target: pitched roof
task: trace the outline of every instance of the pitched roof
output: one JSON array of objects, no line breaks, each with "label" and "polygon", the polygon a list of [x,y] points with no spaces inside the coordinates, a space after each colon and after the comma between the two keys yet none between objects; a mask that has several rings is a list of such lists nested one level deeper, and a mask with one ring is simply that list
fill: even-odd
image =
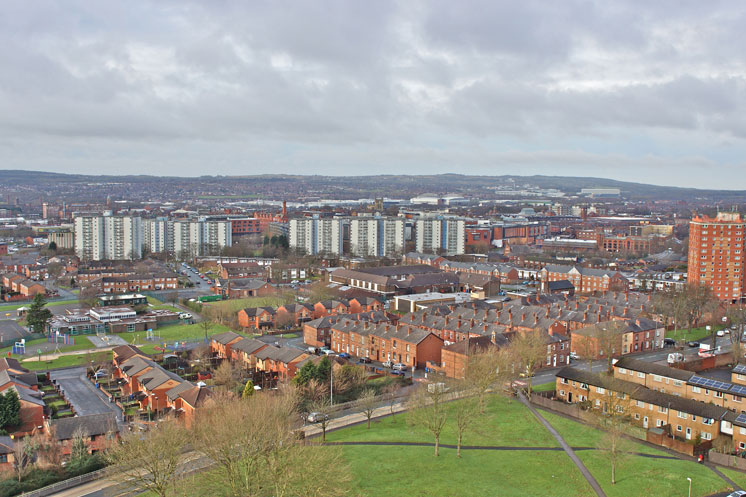
[{"label": "pitched roof", "polygon": [[622,368],[656,375],[675,379],[683,381],[687,381],[696,374],[693,372],[657,364],[628,357],[625,357],[618,360],[614,365],[615,368]]},{"label": "pitched roof", "polygon": [[261,341],[257,340],[253,338],[245,338],[237,342],[232,345],[232,350],[237,350],[243,352],[247,354],[251,354],[263,347],[267,346],[267,344]]},{"label": "pitched roof", "polygon": [[633,399],[659,406],[664,406],[675,410],[713,419],[719,420],[729,413],[728,409],[711,404],[655,391],[638,384],[577,369],[573,367],[566,367],[555,374],[558,377],[591,385],[606,388],[612,391],[625,393]]},{"label": "pitched roof", "polygon": [[86,436],[102,435],[110,432],[119,432],[114,413],[105,413],[103,414],[96,414],[59,419],[52,422],[52,426],[55,428],[54,432],[57,440],[65,440],[72,439],[79,428]]},{"label": "pitched roof", "polygon": [[182,392],[179,395],[186,403],[195,408],[200,407],[209,399],[212,394],[211,390],[207,388],[198,386],[193,386],[193,387]]},{"label": "pitched roof", "polygon": [[119,363],[123,362],[134,356],[139,355],[146,357],[149,356],[137,347],[132,345],[122,345],[114,348],[113,352],[117,357]]},{"label": "pitched roof", "polygon": [[214,341],[221,344],[226,345],[233,341],[237,339],[244,338],[240,335],[232,331],[228,331],[223,333],[214,335],[210,338]]}]

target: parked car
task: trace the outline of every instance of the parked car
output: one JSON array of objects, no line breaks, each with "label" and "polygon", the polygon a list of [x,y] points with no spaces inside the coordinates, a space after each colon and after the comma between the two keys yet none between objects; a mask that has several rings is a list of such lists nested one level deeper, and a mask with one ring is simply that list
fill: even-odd
[{"label": "parked car", "polygon": [[393,370],[389,373],[396,376],[405,376],[405,372],[403,371],[397,370]]},{"label": "parked car", "polygon": [[362,357],[358,359],[358,362],[361,363],[367,364],[371,363],[371,359],[367,357]]},{"label": "parked car", "polygon": [[339,354],[339,357],[343,359],[349,359],[351,357],[349,353],[344,352]]},{"label": "parked car", "polygon": [[396,363],[392,365],[392,369],[393,369],[397,371],[406,371],[408,370],[408,366],[402,363]]},{"label": "parked car", "polygon": [[724,337],[725,333],[724,330],[718,330],[716,334],[718,338],[719,337]]},{"label": "parked car", "polygon": [[322,421],[323,420],[328,420],[329,418],[328,414],[317,412],[310,412],[307,417],[307,421],[311,423],[317,423]]},{"label": "parked car", "polygon": [[108,376],[108,372],[106,370],[102,369],[99,370],[93,375],[97,378],[102,378]]},{"label": "parked car", "polygon": [[692,348],[699,347],[700,345],[700,343],[696,341],[691,341],[687,342],[687,345]]},{"label": "parked car", "polygon": [[330,356],[335,354],[333,350],[327,349],[322,349],[321,352],[323,354]]},{"label": "parked car", "polygon": [[676,340],[671,338],[664,338],[664,346],[672,346],[676,345]]},{"label": "parked car", "polygon": [[310,345],[307,349],[308,352],[315,355],[321,352],[320,351],[318,348],[311,346]]},{"label": "parked car", "polygon": [[727,497],[742,497],[746,496],[746,491],[741,490],[737,490],[729,494]]},{"label": "parked car", "polygon": [[579,360],[580,358],[580,357],[576,352],[572,351],[571,351],[569,355],[571,359],[575,360]]},{"label": "parked car", "polygon": [[388,361],[384,361],[382,364],[383,367],[390,368],[393,366],[393,362],[390,360],[386,360]]},{"label": "parked car", "polygon": [[179,318],[182,319],[190,319],[193,317],[192,314],[185,312],[183,312],[179,314]]}]

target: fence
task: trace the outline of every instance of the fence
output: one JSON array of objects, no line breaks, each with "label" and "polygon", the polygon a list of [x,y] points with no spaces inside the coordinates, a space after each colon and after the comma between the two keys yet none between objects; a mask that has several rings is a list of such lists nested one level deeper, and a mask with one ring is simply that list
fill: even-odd
[{"label": "fence", "polygon": [[708,455],[709,461],[718,465],[737,469],[742,471],[746,471],[746,459],[730,454],[725,454],[717,452],[711,450]]},{"label": "fence", "polygon": [[106,468],[81,475],[61,481],[33,491],[21,493],[21,497],[45,497],[70,488],[98,479],[103,478],[106,474],[107,469]]}]

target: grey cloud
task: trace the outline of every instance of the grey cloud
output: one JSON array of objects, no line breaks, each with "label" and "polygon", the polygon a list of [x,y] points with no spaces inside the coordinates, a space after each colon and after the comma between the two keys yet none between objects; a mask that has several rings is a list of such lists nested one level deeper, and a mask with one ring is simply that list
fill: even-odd
[{"label": "grey cloud", "polygon": [[[357,163],[384,172],[468,171],[510,166],[507,150],[517,151],[512,163],[553,174],[564,166],[621,175],[643,161],[663,172],[674,170],[676,161],[737,169],[746,149],[744,33],[742,29],[746,8],[739,2],[610,2],[571,0],[566,2],[450,1],[377,2],[333,0],[296,2],[176,1],[91,2],[76,0],[66,3],[9,1],[0,20],[0,167],[73,168],[98,172],[100,159],[141,169],[136,172],[198,174],[201,163],[217,159],[227,175],[271,163],[276,172],[293,172],[302,167],[321,173],[351,172]],[[572,149],[591,142],[594,148],[577,152]]]}]

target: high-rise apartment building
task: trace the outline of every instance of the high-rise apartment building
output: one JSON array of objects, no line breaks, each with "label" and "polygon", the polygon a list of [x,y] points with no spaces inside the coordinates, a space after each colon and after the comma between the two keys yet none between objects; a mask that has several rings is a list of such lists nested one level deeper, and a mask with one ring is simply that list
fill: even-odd
[{"label": "high-rise apartment building", "polygon": [[76,253],[83,259],[90,260],[99,260],[103,259],[116,260],[138,259],[142,257],[142,221],[140,217],[132,216],[104,215],[76,215],[74,220]]},{"label": "high-rise apartment building", "polygon": [[405,238],[405,221],[399,218],[383,217],[353,217],[350,221],[350,252],[354,255],[363,257],[368,256],[387,257],[401,254],[404,250]]},{"label": "high-rise apartment building", "polygon": [[734,302],[739,301],[744,297],[744,261],[743,243],[746,224],[738,213],[718,213],[715,218],[704,216],[694,217],[690,223],[688,263],[688,283],[693,284],[703,284],[709,286],[715,295],[722,300]]},{"label": "high-rise apartment building", "polygon": [[307,218],[291,219],[289,223],[289,244],[291,248],[303,251],[307,254],[313,255],[321,253],[339,255],[343,253],[344,230],[345,219],[341,218],[325,218],[313,217]]},{"label": "high-rise apartment building", "polygon": [[465,223],[464,219],[435,217],[431,218],[418,219],[415,224],[416,232],[416,251],[422,253],[440,253],[446,255],[457,255],[465,253]]}]

